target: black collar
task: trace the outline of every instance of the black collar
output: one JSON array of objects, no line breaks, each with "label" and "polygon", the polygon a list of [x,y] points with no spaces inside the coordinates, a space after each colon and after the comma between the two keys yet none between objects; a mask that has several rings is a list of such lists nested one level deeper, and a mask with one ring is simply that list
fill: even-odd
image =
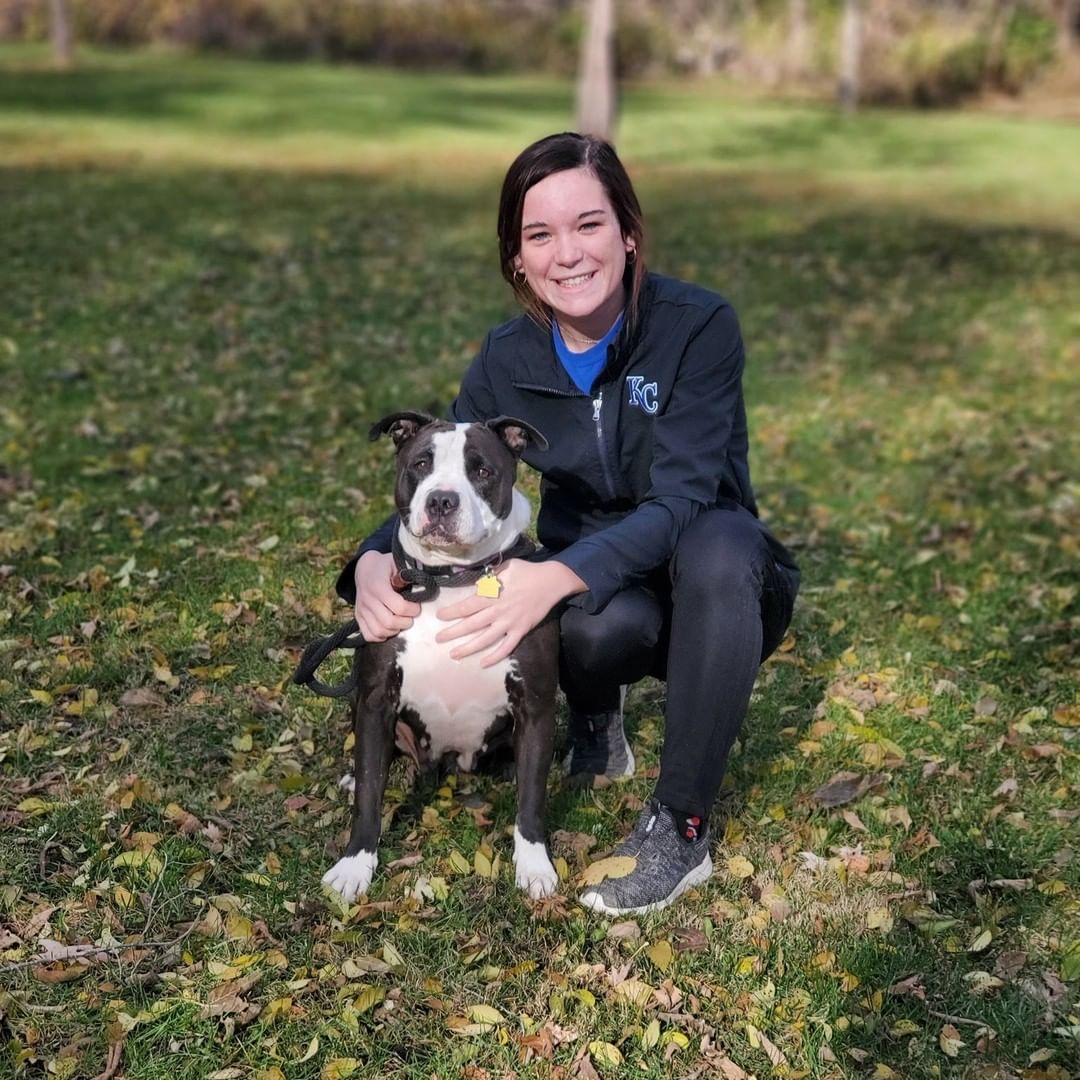
[{"label": "black collar", "polygon": [[525,557],[533,553],[535,545],[521,533],[510,547],[484,560],[463,566],[430,566],[419,562],[403,550],[399,537],[399,530],[394,530],[392,548],[396,570],[395,587],[409,600],[422,603],[435,597],[441,588],[461,587],[473,584],[486,574],[494,571],[504,560]]}]

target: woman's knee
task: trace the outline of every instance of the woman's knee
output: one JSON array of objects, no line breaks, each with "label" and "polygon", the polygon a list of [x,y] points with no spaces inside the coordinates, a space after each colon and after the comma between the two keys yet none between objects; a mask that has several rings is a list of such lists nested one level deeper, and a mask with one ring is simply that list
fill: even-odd
[{"label": "woman's knee", "polygon": [[650,653],[658,645],[663,623],[663,613],[655,596],[646,589],[631,589],[618,594],[597,614],[587,614],[579,608],[569,607],[563,613],[560,623],[561,644],[564,652],[570,652],[584,670],[602,670],[629,657]]},{"label": "woman's knee", "polygon": [[680,537],[671,565],[672,585],[678,590],[680,583],[694,590],[725,597],[744,590],[760,597],[765,567],[771,558],[766,540],[754,518],[735,511],[711,510],[700,514]]}]

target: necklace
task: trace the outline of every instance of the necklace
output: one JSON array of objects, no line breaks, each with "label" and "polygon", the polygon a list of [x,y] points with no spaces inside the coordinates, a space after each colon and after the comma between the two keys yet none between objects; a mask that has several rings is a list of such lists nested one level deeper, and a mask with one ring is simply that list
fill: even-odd
[{"label": "necklace", "polygon": [[594,338],[579,334],[575,332],[568,332],[563,325],[559,323],[559,329],[564,341],[583,346],[587,348],[598,343],[601,338]]}]

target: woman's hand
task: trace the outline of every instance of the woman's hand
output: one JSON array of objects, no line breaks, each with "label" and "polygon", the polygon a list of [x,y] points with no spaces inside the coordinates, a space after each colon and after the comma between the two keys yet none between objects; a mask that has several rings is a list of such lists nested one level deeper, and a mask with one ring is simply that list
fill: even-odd
[{"label": "woman's hand", "polygon": [[485,598],[477,595],[441,609],[437,613],[439,619],[457,621],[437,634],[436,641],[443,642],[467,638],[449,654],[455,661],[487,649],[480,666],[488,668],[509,656],[528,632],[539,623],[558,602],[572,594],[587,591],[587,586],[572,570],[558,562],[533,563],[513,558],[496,570],[503,589],[498,598]]},{"label": "woman's hand", "polygon": [[420,614],[420,604],[405,599],[390,585],[394,566],[393,555],[367,551],[357,562],[354,574],[356,588],[355,617],[364,640],[370,642],[384,641],[411,626],[414,618]]}]

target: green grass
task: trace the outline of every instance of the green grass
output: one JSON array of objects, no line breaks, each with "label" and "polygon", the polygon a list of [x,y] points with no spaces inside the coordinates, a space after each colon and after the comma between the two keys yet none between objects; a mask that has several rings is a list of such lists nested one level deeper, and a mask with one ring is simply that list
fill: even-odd
[{"label": "green grass", "polygon": [[[630,87],[619,134],[652,226],[650,264],[726,292],[744,321],[754,474],[764,514],[801,557],[805,584],[788,644],[763,670],[715,827],[717,873],[708,886],[621,941],[570,900],[529,907],[508,878],[513,790],[490,779],[460,776],[450,788],[394,776],[374,903],[343,913],[321,895],[318,881],[348,823],[335,783],[344,762],[345,710],[287,687],[299,646],[344,616],[329,591],[345,553],[389,508],[390,461],[364,434],[371,420],[397,407],[444,407],[485,329],[512,311],[495,266],[494,211],[500,172],[525,141],[568,124],[570,88],[553,82],[92,52],[74,73],[51,73],[35,50],[0,50],[0,771],[0,1075],[96,1076],[117,1041],[125,1077],[319,1077],[335,1058],[358,1058],[355,1075],[573,1075],[592,1041],[617,1045],[635,1076],[685,1075],[727,1057],[758,1077],[772,1070],[759,1030],[784,1054],[791,1076],[1068,1076],[1077,1064],[1080,903],[1075,809],[1080,803],[1076,682],[1080,239],[1080,140],[1074,126],[963,113],[870,112],[842,121],[820,107],[759,100],[715,84]],[[593,836],[596,856],[628,829],[659,758],[663,686],[649,683],[629,697],[640,772],[631,784],[582,793],[551,782],[550,829]],[[66,982],[46,982],[28,962],[44,940],[113,948]],[[858,800],[829,811],[812,794],[839,770],[884,774]],[[507,1021],[491,1031],[452,1033],[476,1004],[494,1005]],[[481,849],[502,859],[496,880],[459,870]],[[656,991],[638,1006],[616,989],[628,977]],[[951,1021],[965,1044],[946,1055],[940,1037]],[[124,703],[141,686],[164,704]],[[572,876],[586,860],[561,846]]]}]

